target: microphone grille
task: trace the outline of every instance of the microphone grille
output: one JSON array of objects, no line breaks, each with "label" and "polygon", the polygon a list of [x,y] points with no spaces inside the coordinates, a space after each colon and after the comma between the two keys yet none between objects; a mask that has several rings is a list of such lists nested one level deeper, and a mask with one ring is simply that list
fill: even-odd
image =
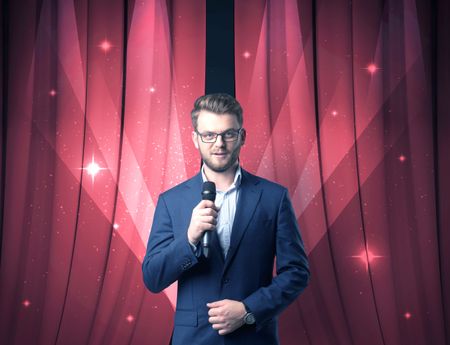
[{"label": "microphone grille", "polygon": [[205,200],[209,200],[213,201],[215,200],[216,192],[216,187],[214,182],[206,181],[203,183],[202,192],[202,199]]}]

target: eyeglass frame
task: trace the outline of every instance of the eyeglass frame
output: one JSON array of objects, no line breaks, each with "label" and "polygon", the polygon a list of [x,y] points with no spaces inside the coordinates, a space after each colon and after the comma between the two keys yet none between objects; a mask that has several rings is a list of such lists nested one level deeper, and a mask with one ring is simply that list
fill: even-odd
[{"label": "eyeglass frame", "polygon": [[[242,127],[238,129],[231,128],[219,133],[211,132],[206,132],[209,134],[214,134],[215,136],[214,140],[212,141],[204,141],[203,135],[206,135],[206,133],[200,133],[199,131],[195,130],[195,133],[197,133],[203,143],[207,143],[209,144],[216,143],[219,136],[221,136],[223,142],[234,142],[238,140],[240,135],[241,135],[242,131],[244,128]],[[225,140],[224,135],[225,134],[230,131],[234,131],[238,133],[237,134],[236,139],[230,140]]]}]

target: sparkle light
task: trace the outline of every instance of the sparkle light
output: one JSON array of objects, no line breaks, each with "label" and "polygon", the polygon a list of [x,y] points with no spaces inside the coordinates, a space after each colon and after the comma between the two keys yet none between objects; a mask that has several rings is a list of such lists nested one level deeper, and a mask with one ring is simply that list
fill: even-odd
[{"label": "sparkle light", "polygon": [[150,87],[149,90],[150,93],[153,93],[157,90],[153,87]]},{"label": "sparkle light", "polygon": [[129,314],[126,318],[126,319],[129,323],[133,322],[135,318],[134,317],[133,315]]},{"label": "sparkle light", "polygon": [[378,69],[378,67],[373,63],[372,63],[368,65],[366,69],[367,69],[370,74],[374,74]]},{"label": "sparkle light", "polygon": [[383,256],[375,255],[374,255],[367,247],[366,250],[362,251],[359,255],[351,256],[352,258],[356,258],[360,260],[365,264],[366,270],[367,271],[369,267],[369,264],[373,262],[374,260],[379,258],[383,258]]},{"label": "sparkle light", "polygon": [[31,304],[31,302],[27,299],[25,299],[22,303],[22,305],[26,308],[28,308]]},{"label": "sparkle light", "polygon": [[405,319],[407,319],[407,320],[411,318],[412,317],[411,313],[407,312],[404,314]]},{"label": "sparkle light", "polygon": [[54,96],[56,95],[56,90],[53,89],[49,91],[49,95],[53,97]]},{"label": "sparkle light", "polygon": [[106,39],[102,41],[98,46],[98,47],[102,49],[105,53],[109,51],[112,47],[111,43]]},{"label": "sparkle light", "polygon": [[95,162],[94,156],[92,156],[92,160],[87,167],[84,167],[83,170],[86,170],[89,175],[91,175],[92,179],[93,184],[94,182],[95,176],[97,175],[100,170],[105,170],[105,168],[100,167],[97,162]]},{"label": "sparkle light", "polygon": [[115,223],[113,226],[113,227],[115,230],[119,229],[119,224]]},{"label": "sparkle light", "polygon": [[251,55],[249,51],[245,51],[242,55],[245,59],[247,59],[251,57]]},{"label": "sparkle light", "polygon": [[333,110],[332,113],[333,116],[337,116],[338,114],[339,113],[335,110]]},{"label": "sparkle light", "polygon": [[402,163],[406,161],[406,155],[405,157],[402,153],[398,158],[401,163],[402,161]]}]

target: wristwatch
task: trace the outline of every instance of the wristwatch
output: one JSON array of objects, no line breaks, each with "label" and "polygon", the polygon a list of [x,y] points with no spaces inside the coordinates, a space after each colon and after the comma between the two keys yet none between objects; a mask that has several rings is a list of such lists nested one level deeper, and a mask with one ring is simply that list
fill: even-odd
[{"label": "wristwatch", "polygon": [[252,325],[255,324],[256,320],[253,314],[254,313],[248,312],[244,315],[244,323],[248,325]]},{"label": "wristwatch", "polygon": [[246,310],[246,314],[244,315],[244,319],[243,319],[245,324],[250,325],[251,325],[255,324],[256,320],[254,315],[244,303],[244,305]]}]

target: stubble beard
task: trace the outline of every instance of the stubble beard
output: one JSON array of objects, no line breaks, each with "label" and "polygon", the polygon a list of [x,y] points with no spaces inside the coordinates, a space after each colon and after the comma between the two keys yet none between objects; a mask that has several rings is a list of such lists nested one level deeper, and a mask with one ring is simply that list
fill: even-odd
[{"label": "stubble beard", "polygon": [[236,148],[236,149],[231,152],[230,151],[230,156],[228,160],[225,164],[217,164],[213,162],[213,159],[210,154],[209,156],[201,152],[200,151],[202,160],[207,167],[211,170],[217,173],[221,173],[226,171],[235,165],[238,160],[239,156],[240,148]]}]

